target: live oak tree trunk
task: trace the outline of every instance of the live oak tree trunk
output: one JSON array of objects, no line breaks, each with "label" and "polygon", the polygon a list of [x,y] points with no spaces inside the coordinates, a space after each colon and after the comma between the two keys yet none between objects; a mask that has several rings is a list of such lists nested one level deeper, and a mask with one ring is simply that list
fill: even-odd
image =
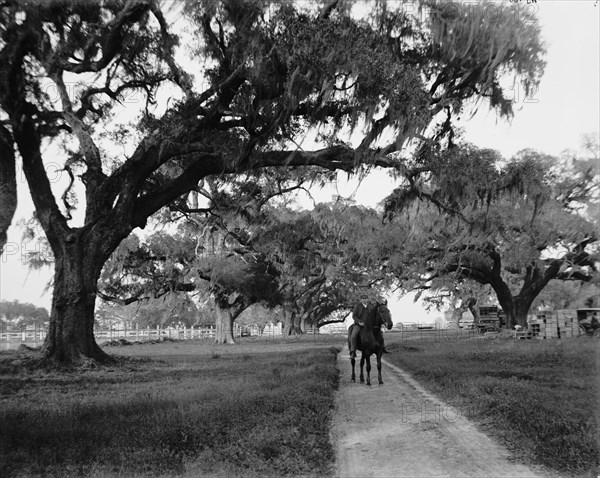
[{"label": "live oak tree trunk", "polygon": [[293,318],[293,333],[299,335],[303,333],[301,326],[302,318],[302,314],[295,314]]},{"label": "live oak tree trunk", "polygon": [[511,329],[516,325],[527,327],[527,316],[532,303],[543,287],[537,288],[523,286],[519,295],[513,296],[508,286],[504,283],[499,284],[491,284],[497,296],[499,302],[506,316],[506,328]]},{"label": "live oak tree trunk", "polygon": [[299,314],[292,312],[288,316],[284,315],[284,321],[283,334],[284,336],[297,335],[303,334],[305,332],[302,327],[303,316]]},{"label": "live oak tree trunk", "polygon": [[283,335],[286,336],[297,335],[301,335],[303,332],[300,326],[300,318],[297,316],[293,316],[290,321],[285,323],[283,330]]},{"label": "live oak tree trunk", "polygon": [[288,297],[284,297],[282,306],[283,324],[282,332],[283,336],[295,335],[299,333],[299,316],[295,312],[293,308],[293,300]]},{"label": "live oak tree trunk", "polygon": [[17,203],[16,174],[15,160],[14,143],[10,134],[4,126],[0,124],[0,255],[2,252],[7,240],[7,236],[6,232],[10,225],[16,209]]},{"label": "live oak tree trunk", "polygon": [[284,313],[283,316],[283,320],[282,335],[285,337],[293,334],[293,318],[289,315]]},{"label": "live oak tree trunk", "polygon": [[102,363],[112,361],[111,357],[98,346],[95,340],[93,330],[97,284],[104,261],[100,256],[87,252],[85,245],[77,238],[63,244],[63,250],[54,250],[55,258],[54,287],[49,329],[42,350],[43,356],[51,361],[63,364],[77,365],[89,359]]},{"label": "live oak tree trunk", "polygon": [[307,314],[303,314],[300,319],[300,325],[299,327],[302,334],[306,333],[306,322],[308,317]]},{"label": "live oak tree trunk", "polygon": [[470,298],[467,302],[467,306],[469,310],[473,316],[475,325],[478,326],[480,322],[480,320],[479,307],[475,304],[477,304],[477,299],[473,298]]},{"label": "live oak tree trunk", "polygon": [[499,301],[502,308],[506,315],[507,329],[511,329],[516,325],[527,327],[527,316],[534,298],[527,295],[518,295],[520,296],[499,297]]},{"label": "live oak tree trunk", "polygon": [[232,311],[228,308],[223,308],[218,305],[215,305],[216,317],[215,344],[236,344],[233,335],[233,327],[234,317]]}]

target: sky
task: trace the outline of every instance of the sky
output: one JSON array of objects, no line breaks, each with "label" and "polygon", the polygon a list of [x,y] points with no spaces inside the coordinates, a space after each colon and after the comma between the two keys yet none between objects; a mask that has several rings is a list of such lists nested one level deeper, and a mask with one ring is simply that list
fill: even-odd
[{"label": "sky", "polygon": [[[508,158],[523,148],[532,148],[550,154],[559,155],[564,149],[578,149],[583,134],[591,133],[597,136],[600,129],[600,48],[599,29],[600,7],[597,0],[538,0],[536,4],[521,0],[520,9],[531,21],[539,22],[547,45],[546,70],[538,89],[526,98],[521,85],[514,85],[513,96],[515,115],[511,122],[498,120],[494,112],[487,111],[485,106],[472,118],[463,120],[465,139],[481,147],[497,149]],[[35,248],[35,244],[21,241],[22,231],[13,225],[20,219],[31,216],[31,202],[27,185],[22,173],[18,170],[19,205],[8,234],[8,242],[0,262],[0,299],[29,302],[49,308],[52,294],[44,291],[51,275],[51,270],[30,271],[23,265],[22,254]],[[358,203],[375,207],[396,186],[384,171],[376,171],[359,184],[355,181],[346,181],[345,174],[340,174],[338,183],[327,190],[315,190],[311,192],[317,202],[331,200],[332,194],[353,198]],[[397,299],[390,296],[390,309],[395,321],[414,322],[429,322],[442,315],[440,312],[427,313],[419,303],[413,303],[411,298]]]}]

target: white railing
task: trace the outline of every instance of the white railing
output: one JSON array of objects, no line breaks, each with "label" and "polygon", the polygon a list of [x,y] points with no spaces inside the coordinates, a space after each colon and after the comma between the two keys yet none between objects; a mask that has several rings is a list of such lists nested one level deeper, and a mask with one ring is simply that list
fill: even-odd
[{"label": "white railing", "polygon": [[[174,328],[170,327],[166,328],[157,327],[112,329],[106,329],[98,328],[94,330],[94,335],[96,340],[100,345],[104,342],[121,339],[125,339],[132,342],[137,341],[147,341],[167,338],[180,340],[195,339],[213,338],[215,334],[215,330],[214,326],[197,327],[193,326],[189,328]],[[34,346],[42,344],[46,336],[46,330],[41,328],[34,330],[10,331],[0,333],[0,350],[16,348],[21,344],[33,345]]]},{"label": "white railing", "polygon": [[188,328],[177,328],[171,327],[163,328],[159,327],[151,328],[150,327],[142,328],[138,327],[129,329],[94,329],[94,336],[99,343],[112,340],[125,339],[131,341],[147,341],[162,338],[167,338],[180,340],[209,338],[215,336],[215,330],[214,326],[200,327],[192,327]]},{"label": "white railing", "polygon": [[13,331],[0,333],[0,342],[17,342],[30,343],[43,342],[47,332],[43,329],[39,329],[37,330]]},{"label": "white railing", "polygon": [[[139,327],[117,329],[95,328],[94,333],[96,341],[100,344],[109,341],[123,339],[130,341],[147,341],[167,338],[181,340],[215,338],[215,326],[193,326],[189,328],[163,327]],[[35,345],[43,343],[46,336],[46,328],[39,328],[19,331],[0,331],[0,344],[3,349],[17,347],[21,344]],[[234,324],[233,333],[234,337],[240,337],[248,335],[255,336],[276,336],[282,334],[281,325],[269,326],[260,329],[256,326],[241,326]],[[10,343],[14,347],[6,347]]]}]

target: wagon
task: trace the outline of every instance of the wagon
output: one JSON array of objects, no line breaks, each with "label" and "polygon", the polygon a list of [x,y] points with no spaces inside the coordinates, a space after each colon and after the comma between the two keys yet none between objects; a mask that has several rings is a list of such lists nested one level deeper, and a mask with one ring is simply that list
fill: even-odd
[{"label": "wagon", "polygon": [[480,307],[479,312],[479,320],[477,326],[479,333],[491,332],[495,332],[500,330],[501,322],[501,318],[502,310],[495,306],[489,306],[487,307]]},{"label": "wagon", "polygon": [[600,308],[584,308],[578,309],[576,311],[578,323],[581,334],[590,335],[596,337],[600,337],[600,325],[599,321],[600,313]]}]

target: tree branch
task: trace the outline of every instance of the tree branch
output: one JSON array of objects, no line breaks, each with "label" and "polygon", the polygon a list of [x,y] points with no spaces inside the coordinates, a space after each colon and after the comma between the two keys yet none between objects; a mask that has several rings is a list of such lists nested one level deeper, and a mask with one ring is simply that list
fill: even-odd
[{"label": "tree branch", "polygon": [[[124,7],[114,19],[103,27],[100,34],[95,34],[90,38],[84,51],[86,56],[77,63],[73,63],[62,57],[58,56],[54,58],[54,65],[61,70],[75,73],[94,72],[98,72],[105,68],[121,50],[123,39],[123,34],[127,27],[139,21],[142,17],[150,8],[150,2],[147,0],[128,0]],[[93,60],[96,51],[102,51],[102,57],[98,60]],[[92,48],[90,47],[99,42],[99,48]]]},{"label": "tree branch", "polygon": [[137,295],[124,299],[106,294],[98,290],[96,292],[97,296],[108,302],[113,302],[122,305],[127,305],[139,301],[159,298],[171,292],[191,292],[197,289],[197,285],[192,283],[180,283],[171,288],[160,291],[148,296],[142,296],[143,291],[140,291]]},{"label": "tree branch", "polygon": [[63,78],[63,71],[56,71],[52,77],[56,85],[60,97],[63,110],[63,114],[68,123],[78,139],[80,147],[83,153],[88,170],[86,174],[90,179],[93,178],[92,185],[97,186],[97,181],[105,178],[102,172],[102,161],[99,150],[88,131],[88,129],[84,122],[74,113]]},{"label": "tree branch", "polygon": [[168,31],[168,27],[164,17],[157,3],[152,2],[151,6],[151,10],[158,21],[160,26],[163,43],[163,48],[164,58],[170,69],[174,81],[183,91],[187,100],[191,100],[194,95],[192,87],[192,82],[190,76],[177,65],[174,60],[173,49],[173,40]]}]

